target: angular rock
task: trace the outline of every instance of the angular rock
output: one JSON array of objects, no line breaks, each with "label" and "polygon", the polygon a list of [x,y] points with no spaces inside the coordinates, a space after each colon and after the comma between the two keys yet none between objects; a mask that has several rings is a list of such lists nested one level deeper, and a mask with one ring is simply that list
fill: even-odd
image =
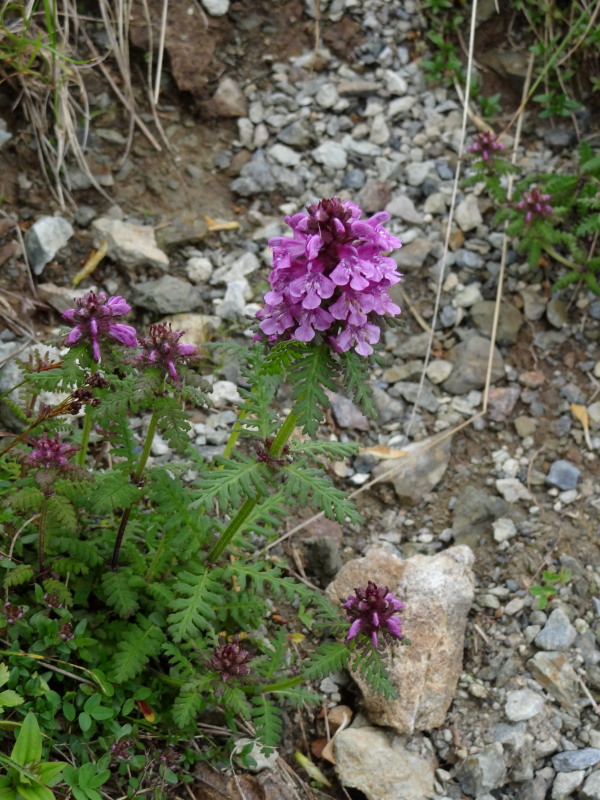
[{"label": "angular rock", "polygon": [[38,298],[44,301],[61,314],[74,307],[73,298],[80,298],[87,294],[90,289],[83,289],[65,288],[52,283],[38,284],[37,288]]},{"label": "angular rock", "polygon": [[35,275],[40,275],[46,264],[50,262],[61,248],[65,246],[74,234],[74,230],[71,224],[61,216],[42,216],[26,232],[24,238],[25,249],[31,268]]},{"label": "angular rock", "polygon": [[569,772],[577,770],[583,770],[594,766],[600,762],[600,749],[589,747],[584,749],[565,751],[554,755],[552,759],[552,766],[558,772]]},{"label": "angular rock", "polygon": [[247,100],[242,90],[237,82],[231,78],[226,77],[221,80],[215,93],[207,105],[209,106],[211,111],[222,117],[245,117],[247,114]]},{"label": "angular rock", "polygon": [[456,209],[455,218],[458,225],[463,232],[467,232],[482,224],[483,220],[478,204],[476,196],[470,193],[466,198],[457,205]]},{"label": "angular rock", "polygon": [[565,460],[561,459],[554,462],[551,466],[546,478],[546,483],[558,487],[561,491],[565,491],[576,488],[581,472],[576,466]]},{"label": "angular rock", "polygon": [[544,709],[545,703],[544,699],[540,694],[527,689],[513,691],[508,693],[505,706],[505,713],[508,719],[514,722],[527,720],[537,715]]},{"label": "angular rock", "polygon": [[600,770],[592,772],[586,780],[578,796],[579,800],[600,800]]},{"label": "angular rock", "polygon": [[192,311],[202,305],[202,298],[200,290],[185,281],[170,275],[166,275],[157,280],[148,281],[134,285],[133,294],[133,301],[138,305],[161,314],[166,314]]},{"label": "angular rock", "polygon": [[169,266],[169,260],[167,256],[157,245],[154,230],[151,226],[144,226],[105,217],[100,217],[92,222],[92,227],[95,232],[94,240],[97,247],[104,238],[108,245],[108,256],[126,266],[133,267],[144,264],[155,266],[163,270],[167,270]]},{"label": "angular rock", "polygon": [[201,0],[202,4],[207,12],[214,17],[219,17],[225,15],[229,9],[229,0]]},{"label": "angular rock", "polygon": [[395,470],[386,478],[380,478],[385,481],[393,483],[397,496],[401,499],[416,504],[439,483],[445,473],[449,463],[452,436],[445,438],[433,437],[417,442],[411,443],[403,447],[407,455],[400,459],[394,459],[383,462],[376,467],[373,472],[375,477],[382,476],[390,470]]},{"label": "angular rock", "polygon": [[424,741],[417,737],[407,744],[399,737],[373,727],[352,727],[338,733],[333,741],[337,773],[342,785],[361,790],[369,800],[421,800],[433,796],[436,759]]},{"label": "angular rock", "polygon": [[506,774],[506,768],[502,743],[495,742],[482,749],[479,753],[469,756],[457,770],[457,777],[463,792],[473,797],[478,796],[502,785]]},{"label": "angular rock", "polygon": [[[457,395],[466,394],[473,389],[477,390],[483,388],[485,384],[490,345],[490,340],[479,336],[471,336],[451,349],[448,354],[448,359],[454,363],[454,369],[448,380],[443,383],[444,390]],[[504,369],[503,360],[499,350],[494,346],[491,375],[491,382],[495,383],[504,377]]]},{"label": "angular rock", "polygon": [[[513,305],[504,301],[501,305],[496,337],[499,345],[514,345],[518,340],[519,332],[523,322],[522,313]],[[481,333],[487,336],[491,334],[496,302],[484,300],[473,305],[470,312],[474,323]]]},{"label": "angular rock", "polygon": [[507,387],[491,387],[488,398],[488,412],[490,419],[498,422],[502,422],[511,417],[512,412],[520,395],[520,389],[516,386],[511,386]]},{"label": "angular rock", "polygon": [[326,391],[337,424],[342,428],[347,428],[364,431],[369,430],[370,425],[368,419],[350,399],[340,394],[328,391]]},{"label": "angular rock", "polygon": [[560,607],[553,610],[544,626],[535,638],[535,645],[547,651],[557,651],[568,650],[574,642],[577,636],[577,631],[571,624],[569,619],[565,612]]},{"label": "angular rock", "polygon": [[344,599],[369,580],[386,585],[406,604],[405,627],[407,637],[416,644],[406,647],[399,644],[392,645],[392,660],[388,675],[401,694],[398,700],[384,700],[381,696],[372,693],[360,675],[353,675],[363,693],[366,713],[375,724],[392,727],[399,733],[411,734],[416,730],[427,730],[440,726],[452,701],[462,666],[464,639],[467,617],[474,596],[473,553],[468,547],[456,546],[434,556],[416,555],[406,561],[382,551],[375,551],[364,557],[347,562],[326,591],[333,602]]},{"label": "angular rock", "polygon": [[495,485],[498,491],[509,504],[514,504],[521,500],[530,502],[534,499],[529,490],[516,478],[503,478],[495,481]]},{"label": "angular rock", "polygon": [[397,381],[389,392],[394,397],[401,397],[410,403],[414,403],[418,401],[420,407],[431,413],[436,413],[439,407],[439,401],[431,389],[424,385],[419,393],[419,384],[417,383],[402,381]]},{"label": "angular rock", "polygon": [[562,652],[537,652],[527,663],[535,680],[555,698],[559,703],[573,712],[578,713],[577,703],[578,691],[577,675],[566,657]]},{"label": "angular rock", "polygon": [[416,239],[395,251],[392,255],[400,270],[404,270],[409,271],[422,268],[433,247],[432,243],[427,239],[418,236]]},{"label": "angular rock", "polygon": [[551,795],[552,800],[564,800],[573,794],[577,787],[582,783],[585,773],[583,770],[567,773],[558,773],[553,783]]},{"label": "angular rock", "polygon": [[319,163],[331,169],[345,169],[347,162],[347,152],[342,146],[332,141],[327,141],[312,151],[313,158]]}]

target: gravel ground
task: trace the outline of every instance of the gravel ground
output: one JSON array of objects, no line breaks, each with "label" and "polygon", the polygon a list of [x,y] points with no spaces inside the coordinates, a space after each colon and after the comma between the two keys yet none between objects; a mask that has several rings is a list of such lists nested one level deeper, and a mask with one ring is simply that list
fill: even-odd
[{"label": "gravel ground", "polygon": [[[459,192],[448,257],[442,262],[445,229],[460,138],[461,109],[452,91],[427,85],[415,54],[414,39],[425,31],[415,1],[322,0],[322,27],[349,24],[360,27],[361,43],[340,55],[341,48],[300,53],[281,62],[274,47],[264,56],[260,79],[245,78],[233,68],[218,89],[218,112],[227,118],[219,134],[208,139],[201,167],[191,154],[208,125],[182,106],[171,117],[179,173],[156,176],[163,198],[147,217],[131,201],[131,186],[141,178],[133,149],[131,173],[111,172],[115,206],[83,190],[76,214],[56,214],[43,194],[15,210],[16,218],[33,222],[24,240],[41,299],[59,313],[69,306],[69,281],[96,242],[108,240],[108,258],[82,286],[127,296],[135,305],[139,322],[169,318],[199,344],[209,336],[245,338],[265,290],[269,266],[268,238],[286,233],[282,218],[321,198],[336,195],[359,203],[368,214],[385,208],[392,217],[388,227],[405,245],[394,255],[406,277],[396,296],[404,310],[405,326],[386,335],[381,365],[372,375],[379,420],[368,422],[343,395],[334,395],[325,434],[358,441],[364,450],[350,463],[331,464],[332,477],[355,496],[366,523],[354,528],[314,522],[292,539],[311,579],[325,586],[344,565],[358,558],[437,556],[459,545],[473,551],[474,598],[465,611],[465,647],[458,682],[441,723],[404,730],[398,721],[376,729],[360,713],[337,756],[340,780],[370,800],[412,798],[600,799],[600,730],[596,700],[600,689],[600,561],[598,556],[600,413],[599,300],[583,290],[550,296],[554,268],[532,270],[510,246],[486,415],[481,415],[502,240],[485,195]],[[221,451],[236,418],[231,406],[240,377],[235,362],[223,365],[213,384],[216,412],[193,412],[195,445],[207,456]],[[528,119],[518,161],[524,172],[573,170],[571,138],[548,137]],[[528,589],[542,580],[542,570],[571,572],[542,611]],[[420,388],[438,279],[443,268],[443,287],[432,356]],[[333,676],[320,686],[330,705],[352,696],[345,676]],[[4,288],[15,289],[24,274],[17,250],[4,264]],[[15,324],[0,333],[0,361],[24,343]],[[116,142],[97,136],[92,145],[97,162],[111,163]],[[59,316],[46,311],[35,317],[36,328],[43,336],[55,328]],[[208,232],[203,212],[224,222],[239,221],[238,229]],[[192,213],[166,212],[170,199],[183,195]],[[157,438],[152,456],[168,461],[169,447]],[[0,377],[0,393],[13,384],[10,365]],[[399,777],[393,771],[408,758],[421,759]],[[229,4],[211,1],[207,13],[222,14]],[[18,179],[24,186],[33,176],[23,167]],[[399,451],[411,453],[409,463],[398,459]]]}]

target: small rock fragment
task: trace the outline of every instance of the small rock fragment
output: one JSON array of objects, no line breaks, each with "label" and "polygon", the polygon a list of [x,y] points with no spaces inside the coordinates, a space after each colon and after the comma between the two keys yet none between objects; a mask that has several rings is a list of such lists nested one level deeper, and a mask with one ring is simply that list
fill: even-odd
[{"label": "small rock fragment", "polygon": [[508,693],[505,706],[505,713],[508,719],[514,722],[528,720],[539,714],[543,709],[545,704],[544,699],[540,694],[527,689],[513,691]]},{"label": "small rock fragment", "polygon": [[479,753],[469,756],[459,768],[457,772],[457,777],[463,792],[473,797],[479,796],[502,785],[506,774],[506,767],[502,743],[495,742],[482,749]]},{"label": "small rock fragment", "polygon": [[399,498],[417,503],[440,482],[447,469],[451,451],[451,436],[437,441],[436,436],[428,439],[406,445],[402,448],[408,454],[401,459],[394,459],[383,462],[374,469],[373,473],[376,478],[394,468],[394,472],[388,477],[382,480],[393,483],[395,491]]},{"label": "small rock fragment", "polygon": [[133,267],[143,264],[155,266],[163,270],[167,270],[169,266],[169,260],[167,256],[156,244],[154,229],[150,226],[144,226],[105,217],[99,217],[92,223],[92,227],[95,232],[95,245],[99,245],[102,239],[106,239],[108,246],[108,255],[115,260],[127,266]]},{"label": "small rock fragment", "polygon": [[551,466],[546,479],[546,483],[555,486],[563,491],[576,488],[581,472],[576,466],[565,460],[561,459],[554,462]]},{"label": "small rock fragment", "polygon": [[52,260],[60,249],[65,246],[74,234],[74,230],[71,224],[61,216],[42,216],[26,232],[24,238],[25,247],[30,265],[35,275],[40,275],[46,264]]},{"label": "small rock fragment", "polygon": [[589,747],[584,749],[564,751],[553,756],[552,761],[552,765],[557,772],[569,772],[577,770],[583,770],[594,766],[600,762],[600,749]]}]

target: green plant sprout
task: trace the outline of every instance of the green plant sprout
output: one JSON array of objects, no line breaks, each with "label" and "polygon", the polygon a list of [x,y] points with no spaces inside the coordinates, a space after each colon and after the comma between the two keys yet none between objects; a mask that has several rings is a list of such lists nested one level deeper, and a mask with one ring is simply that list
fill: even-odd
[{"label": "green plant sprout", "polygon": [[549,571],[543,571],[542,576],[542,584],[534,585],[529,588],[529,593],[538,599],[538,609],[542,610],[546,608],[549,600],[557,593],[559,588],[568,584],[572,576],[571,570],[566,568],[562,568],[556,573]]}]

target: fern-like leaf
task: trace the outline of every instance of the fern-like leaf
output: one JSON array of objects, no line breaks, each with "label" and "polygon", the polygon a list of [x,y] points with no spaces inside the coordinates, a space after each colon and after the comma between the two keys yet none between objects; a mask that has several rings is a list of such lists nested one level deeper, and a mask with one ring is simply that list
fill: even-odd
[{"label": "fern-like leaf", "polygon": [[170,632],[175,642],[179,642],[199,635],[200,631],[211,629],[213,621],[216,617],[215,608],[223,604],[223,569],[215,569],[209,570],[201,565],[196,565],[194,571],[184,571],[179,574],[175,587],[176,596],[169,606],[172,611],[167,620]]},{"label": "fern-like leaf", "polygon": [[267,748],[275,748],[281,739],[282,725],[281,711],[268,696],[262,695],[252,697],[252,721],[256,731],[256,738]]},{"label": "fern-like leaf", "polygon": [[102,578],[102,586],[107,604],[113,608],[122,618],[128,618],[138,610],[139,606],[137,590],[145,586],[144,580],[140,577],[132,573],[130,569],[122,568],[117,572],[107,571]]},{"label": "fern-like leaf", "polygon": [[24,584],[30,581],[33,576],[33,571],[32,567],[26,564],[20,564],[13,568],[6,571],[3,581],[3,586],[6,588],[10,588]]},{"label": "fern-like leaf", "polygon": [[165,638],[164,634],[160,628],[138,614],[136,622],[128,625],[123,631],[117,646],[117,652],[113,659],[111,676],[117,682],[122,682],[131,679],[140,673],[151,657],[157,655],[160,651]]},{"label": "fern-like leaf", "polygon": [[329,349],[325,344],[306,348],[300,357],[290,366],[290,376],[292,383],[292,397],[295,401],[294,412],[298,418],[298,425],[302,427],[303,432],[311,436],[315,435],[324,416],[324,410],[329,407],[329,401],[325,393],[324,388],[335,392],[335,385],[331,377],[337,373],[337,366],[332,357]]},{"label": "fern-like leaf", "polygon": [[352,662],[352,669],[360,674],[366,682],[371,690],[387,699],[398,699],[398,692],[396,688],[389,679],[383,657],[381,652],[372,646],[369,642],[364,642],[354,652]]},{"label": "fern-like leaf", "polygon": [[190,424],[186,415],[180,404],[175,398],[169,397],[159,397],[154,404],[154,411],[158,416],[158,428],[162,436],[172,449],[180,453],[185,453],[189,446],[190,441],[188,435],[190,428]]},{"label": "fern-like leaf", "polygon": [[129,472],[120,469],[98,476],[89,493],[89,510],[95,514],[107,514],[119,509],[126,508],[135,503],[140,498],[140,490],[130,482]]},{"label": "fern-like leaf", "polygon": [[171,713],[174,721],[178,728],[185,729],[192,725],[198,715],[205,707],[205,702],[196,684],[190,685],[184,685],[174,702]]},{"label": "fern-like leaf", "polygon": [[343,384],[347,391],[351,396],[355,404],[360,407],[364,414],[373,419],[378,415],[374,404],[372,400],[372,389],[370,384],[368,366],[369,368],[369,360],[353,351],[349,351],[342,354],[340,358],[343,372]]},{"label": "fern-like leaf", "polygon": [[302,664],[302,673],[306,680],[314,680],[328,676],[331,673],[337,672],[346,668],[349,661],[350,653],[347,645],[343,643],[335,642],[320,645],[315,652],[308,663]]},{"label": "fern-like leaf", "polygon": [[216,500],[221,510],[225,511],[232,507],[238,508],[247,497],[257,498],[266,494],[270,476],[265,465],[245,456],[235,453],[232,458],[215,458],[214,463],[217,468],[207,472],[201,476],[197,483],[201,495],[191,503],[190,508],[203,508],[211,512]]},{"label": "fern-like leaf", "polygon": [[340,524],[347,518],[353,522],[359,522],[363,519],[351,502],[347,498],[346,494],[337,489],[318,469],[306,467],[299,463],[293,463],[287,465],[283,468],[288,478],[288,492],[294,496],[298,508],[307,505],[309,498],[313,508],[323,511],[327,518],[337,520]]}]

